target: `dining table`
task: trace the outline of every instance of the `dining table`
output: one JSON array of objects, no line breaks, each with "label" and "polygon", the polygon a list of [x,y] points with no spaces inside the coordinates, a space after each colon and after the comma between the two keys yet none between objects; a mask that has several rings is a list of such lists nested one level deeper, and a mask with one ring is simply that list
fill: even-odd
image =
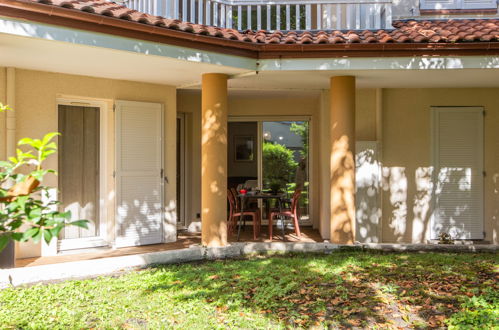
[{"label": "dining table", "polygon": [[[281,213],[283,208],[283,201],[287,195],[284,193],[275,193],[253,192],[250,191],[245,193],[239,193],[237,198],[240,198],[241,204],[240,202],[241,208],[240,212],[241,214],[239,218],[238,225],[237,242],[240,238],[240,233],[243,221],[244,213],[244,208],[246,199],[255,199],[270,200],[275,199],[277,202],[279,213]],[[280,216],[283,241],[286,241],[285,234],[285,230],[284,219]]]}]

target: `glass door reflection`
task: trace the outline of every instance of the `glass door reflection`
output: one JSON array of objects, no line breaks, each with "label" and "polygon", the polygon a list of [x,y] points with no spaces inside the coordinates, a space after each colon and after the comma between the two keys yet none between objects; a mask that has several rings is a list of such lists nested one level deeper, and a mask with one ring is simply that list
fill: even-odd
[{"label": "glass door reflection", "polygon": [[[264,121],[262,124],[262,170],[261,181],[263,190],[274,193],[284,192],[289,200],[298,188],[301,192],[298,208],[299,207],[300,220],[309,220],[309,121]],[[269,214],[275,206],[271,202],[262,204],[264,218],[268,219]]]}]

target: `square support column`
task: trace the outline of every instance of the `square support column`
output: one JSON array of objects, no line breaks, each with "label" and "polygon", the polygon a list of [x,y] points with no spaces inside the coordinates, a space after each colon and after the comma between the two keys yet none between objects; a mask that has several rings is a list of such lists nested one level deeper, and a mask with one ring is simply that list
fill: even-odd
[{"label": "square support column", "polygon": [[355,77],[349,76],[337,76],[330,79],[330,122],[331,138],[330,161],[330,189],[331,193],[330,198],[330,238],[332,243],[343,244],[352,244],[355,240]]},{"label": "square support column", "polygon": [[227,130],[227,103],[227,85],[228,75],[211,73],[202,75],[202,109],[201,114],[202,118],[201,155],[201,178],[202,242],[203,246],[215,247],[227,245]]}]

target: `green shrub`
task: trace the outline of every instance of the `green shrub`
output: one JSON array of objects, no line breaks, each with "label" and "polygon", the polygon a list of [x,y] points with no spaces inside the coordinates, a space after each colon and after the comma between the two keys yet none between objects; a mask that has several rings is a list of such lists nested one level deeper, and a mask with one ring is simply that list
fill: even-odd
[{"label": "green shrub", "polygon": [[447,321],[449,329],[499,329],[499,293],[491,288],[484,289],[483,295],[467,298],[466,300],[462,305],[463,310],[452,315]]},{"label": "green shrub", "polygon": [[[17,149],[15,156],[10,157],[6,160],[0,160],[0,252],[4,249],[11,240],[20,241],[32,240],[36,244],[43,238],[48,243],[57,236],[65,226],[72,225],[87,228],[88,220],[79,220],[70,222],[71,212],[59,212],[58,207],[59,202],[50,198],[50,188],[41,184],[48,173],[56,173],[50,169],[45,169],[41,166],[49,156],[57,152],[57,145],[53,140],[59,133],[53,132],[47,134],[41,139],[22,138],[17,144],[24,147],[27,151]],[[13,111],[10,107],[0,103],[0,112]]]},{"label": "green shrub", "polygon": [[294,159],[292,150],[289,149],[282,145],[268,142],[263,143],[263,180],[264,186],[273,190],[280,190],[286,187],[286,184],[293,181],[293,176],[295,175],[297,164]]}]

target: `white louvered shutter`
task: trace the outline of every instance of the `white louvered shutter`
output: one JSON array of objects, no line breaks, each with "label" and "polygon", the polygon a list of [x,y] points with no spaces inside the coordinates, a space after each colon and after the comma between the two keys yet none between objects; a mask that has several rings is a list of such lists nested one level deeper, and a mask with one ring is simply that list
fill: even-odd
[{"label": "white louvered shutter", "polygon": [[163,235],[162,231],[163,205],[163,187],[162,152],[163,148],[162,133],[162,104],[125,101],[116,101],[116,199],[117,203],[116,214],[116,246],[120,247],[153,244],[162,242]]},{"label": "white louvered shutter", "polygon": [[462,0],[463,9],[497,9],[497,0]]},{"label": "white louvered shutter", "polygon": [[432,10],[451,9],[456,9],[460,8],[458,6],[459,0],[420,0],[420,9],[425,10]]},{"label": "white louvered shutter", "polygon": [[433,155],[435,184],[434,191],[434,210],[432,224],[432,239],[437,239],[440,233],[447,233],[456,239],[483,239],[483,108],[433,108]]}]

